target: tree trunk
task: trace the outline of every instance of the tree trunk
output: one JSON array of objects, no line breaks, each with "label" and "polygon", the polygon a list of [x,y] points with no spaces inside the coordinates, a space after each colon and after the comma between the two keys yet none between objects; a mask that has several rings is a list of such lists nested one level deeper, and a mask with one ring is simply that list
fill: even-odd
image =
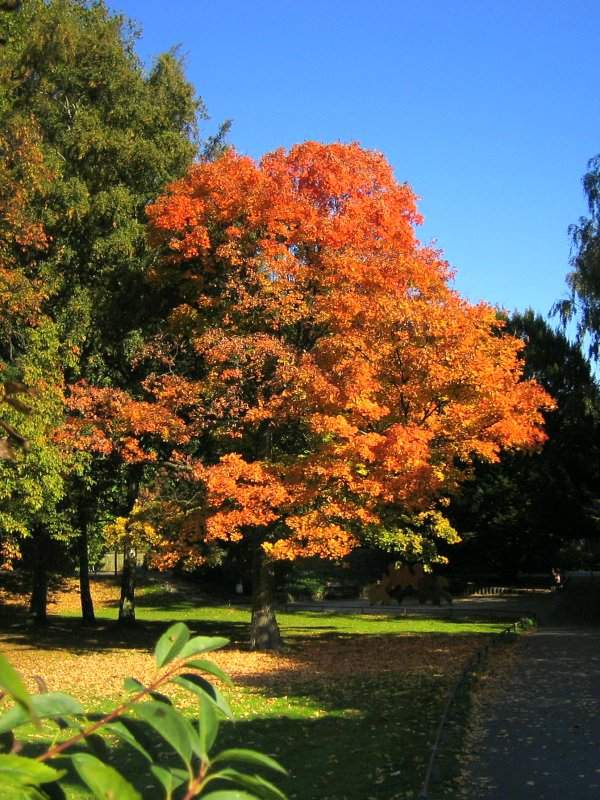
[{"label": "tree trunk", "polygon": [[121,585],[121,593],[120,598],[118,623],[123,624],[130,625],[135,623],[135,599],[136,561],[136,554],[129,541],[126,540],[124,548],[124,558]]},{"label": "tree trunk", "polygon": [[87,523],[85,520],[82,526],[78,544],[79,552],[80,593],[82,619],[85,624],[92,625],[96,623],[92,596],[90,591],[89,568],[88,539],[88,534]]},{"label": "tree trunk", "polygon": [[30,613],[35,624],[47,624],[48,576],[46,568],[47,560],[46,546],[47,540],[45,531],[36,530],[33,535],[33,560],[32,591],[30,601]]},{"label": "tree trunk", "polygon": [[[118,620],[119,624],[131,625],[135,624],[135,590],[137,566],[137,555],[130,540],[126,537],[124,543],[124,558],[121,582],[121,591]],[[132,467],[128,478],[127,501],[128,514],[132,510],[137,499],[140,479],[140,465]]]},{"label": "tree trunk", "polygon": [[251,649],[267,651],[280,649],[282,644],[280,633],[273,606],[273,563],[266,555],[259,544],[254,551],[253,576],[253,603],[250,638]]}]

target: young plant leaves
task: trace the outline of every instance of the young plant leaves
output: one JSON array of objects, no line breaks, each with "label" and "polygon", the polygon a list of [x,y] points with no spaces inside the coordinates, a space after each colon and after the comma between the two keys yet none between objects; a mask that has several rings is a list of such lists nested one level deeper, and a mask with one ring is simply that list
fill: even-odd
[{"label": "young plant leaves", "polygon": [[211,661],[203,659],[197,660],[186,661],[185,667],[189,669],[195,669],[209,674],[217,678],[226,685],[231,686],[233,685],[231,678],[219,667]]},{"label": "young plant leaves", "polygon": [[206,760],[218,733],[219,723],[213,703],[206,697],[200,698],[200,713],[198,723],[199,734],[200,752],[201,757]]},{"label": "young plant leaves", "polygon": [[190,639],[182,648],[178,654],[179,659],[185,659],[198,654],[208,652],[222,648],[229,644],[229,639],[221,637],[213,637],[197,636]]},{"label": "young plant leaves", "polygon": [[188,642],[190,635],[188,627],[183,623],[177,623],[173,625],[161,636],[156,645],[154,653],[156,664],[160,668],[179,656],[184,645]]},{"label": "young plant leaves", "polygon": [[94,756],[84,753],[77,753],[71,756],[71,760],[82,781],[86,784],[97,800],[142,800],[141,796],[134,787],[113,768],[103,763]]},{"label": "young plant leaves", "polygon": [[12,754],[4,754],[0,756],[0,787],[4,779],[25,785],[40,785],[58,780],[66,772],[57,770],[45,764],[23,756]]},{"label": "young plant leaves", "polygon": [[186,766],[189,766],[193,753],[199,754],[199,745],[198,736],[191,723],[171,707],[159,702],[149,701],[136,707],[136,714],[149,725],[171,746],[184,762]]},{"label": "young plant leaves", "polygon": [[194,693],[200,697],[207,697],[228,719],[233,719],[233,715],[228,703],[221,693],[210,683],[205,679],[195,673],[184,673],[174,677],[170,681]]},{"label": "young plant leaves", "polygon": [[274,759],[257,751],[241,748],[232,748],[220,752],[211,760],[215,764],[224,761],[234,761],[247,763],[256,766],[261,766],[273,770],[282,774],[287,775],[287,771]]},{"label": "young plant leaves", "polygon": [[[72,715],[82,715],[84,711],[80,703],[68,695],[58,692],[50,692],[45,694],[31,696],[30,700],[33,708],[33,715],[43,719],[52,719]],[[4,733],[29,721],[31,716],[22,706],[16,705],[0,717],[0,733]]]},{"label": "young plant leaves", "polygon": [[[40,792],[36,787],[29,785],[24,785],[16,782],[7,777],[3,777],[0,781],[0,795],[4,798],[10,798],[10,800],[47,800],[47,795]],[[48,787],[54,784],[47,784]]]},{"label": "young plant leaves", "polygon": [[228,768],[218,772],[211,776],[212,779],[231,781],[240,784],[241,786],[254,792],[263,800],[286,800],[286,795],[270,782],[258,775],[247,775],[234,769]]},{"label": "young plant leaves", "polygon": [[157,765],[153,765],[151,768],[151,772],[154,776],[161,784],[165,790],[168,798],[170,798],[174,790],[188,781],[189,777],[188,773],[184,770],[174,769],[169,770]]},{"label": "young plant leaves", "polygon": [[123,742],[126,743],[136,750],[146,759],[150,762],[153,760],[151,756],[142,744],[138,740],[132,729],[132,723],[136,723],[140,726],[144,724],[135,720],[128,720],[123,718],[107,724],[103,727],[103,731],[111,733]]},{"label": "young plant leaves", "polygon": [[147,687],[142,683],[136,679],[128,676],[124,681],[124,686],[125,690],[135,694],[145,692],[155,700],[171,705],[172,705],[172,701],[165,695],[156,691],[147,691]]},{"label": "young plant leaves", "polygon": [[31,697],[23,684],[20,677],[5,657],[0,654],[0,685],[15,701],[20,707],[30,713],[32,712]]}]

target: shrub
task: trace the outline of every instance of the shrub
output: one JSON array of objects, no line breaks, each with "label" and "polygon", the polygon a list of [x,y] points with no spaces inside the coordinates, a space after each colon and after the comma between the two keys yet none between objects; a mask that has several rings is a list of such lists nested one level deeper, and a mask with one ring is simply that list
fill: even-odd
[{"label": "shrub", "polygon": [[[0,656],[0,686],[13,703],[0,717],[0,796],[17,800],[53,800],[66,797],[62,782],[68,761],[95,799],[141,800],[140,792],[115,768],[104,762],[108,751],[104,736],[110,735],[139,753],[147,763],[147,773],[163,788],[165,800],[170,800],[175,795],[182,800],[200,797],[204,800],[285,800],[285,795],[260,774],[248,774],[248,769],[257,767],[285,774],[285,770],[272,758],[252,750],[237,748],[211,754],[221,719],[232,717],[226,698],[201,673],[209,674],[226,683],[231,683],[217,665],[203,657],[204,653],[223,647],[229,641],[219,637],[191,636],[186,624],[178,623],[169,628],[158,641],[154,650],[157,672],[147,687],[132,677],[124,681],[128,698],[107,713],[86,713],[77,700],[61,692],[47,692],[30,696],[18,674],[4,657]],[[54,742],[36,758],[24,755],[16,734],[17,729],[28,723],[39,725],[43,720],[57,725],[66,738]],[[161,690],[168,684],[174,684],[195,696],[199,704],[198,718],[192,721],[181,713]],[[177,766],[160,763],[156,742],[167,746],[178,758]],[[231,764],[243,764],[245,772],[239,770]]]}]

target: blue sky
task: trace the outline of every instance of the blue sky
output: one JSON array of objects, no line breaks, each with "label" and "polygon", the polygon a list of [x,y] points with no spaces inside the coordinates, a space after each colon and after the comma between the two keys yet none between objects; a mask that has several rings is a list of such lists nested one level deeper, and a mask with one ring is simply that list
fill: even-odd
[{"label": "blue sky", "polygon": [[435,241],[457,272],[455,287],[472,301],[483,299],[511,310],[530,306],[545,316],[553,302],[564,294],[570,247],[567,227],[587,211],[580,181],[589,158],[600,152],[600,3],[591,1],[427,0],[416,3],[400,0],[170,0],[108,0],[112,8],[136,19],[144,32],[137,51],[147,64],[160,52],[178,43],[185,58],[187,74],[206,104],[212,118],[203,131],[209,135],[220,120],[233,119],[231,141],[240,151],[258,158],[263,152],[309,139],[355,141],[385,153],[400,181],[408,181],[421,198],[420,209],[427,219],[419,234],[422,241]]}]

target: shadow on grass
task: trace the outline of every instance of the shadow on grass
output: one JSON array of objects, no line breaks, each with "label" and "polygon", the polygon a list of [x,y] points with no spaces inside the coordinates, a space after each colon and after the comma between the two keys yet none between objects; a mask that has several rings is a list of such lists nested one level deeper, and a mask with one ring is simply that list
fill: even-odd
[{"label": "shadow on grass", "polygon": [[[455,621],[466,635],[426,631],[377,632],[377,619],[366,623],[373,633],[340,631],[330,624],[312,626],[321,620],[321,612],[287,612],[283,632],[307,635],[290,637],[282,660],[275,660],[271,676],[260,672],[245,675],[235,683],[246,686],[233,693],[239,721],[225,724],[217,748],[236,746],[251,747],[275,756],[290,770],[290,777],[277,782],[292,800],[392,800],[417,796],[435,729],[454,673],[449,661],[463,662],[472,650],[475,639],[486,635],[470,632],[468,620]],[[52,616],[46,628],[33,628],[25,616],[12,614],[0,616],[4,642],[82,653],[134,648],[152,650],[157,638],[171,623],[166,620],[141,620],[130,629],[102,619],[95,628],[84,627],[77,618]],[[136,784],[145,800],[163,797],[137,755],[126,747],[112,749],[111,760]],[[194,635],[225,635],[241,648],[247,645],[248,625],[245,621],[185,619]],[[457,755],[448,758],[446,782],[456,772]],[[311,628],[288,623],[310,616]],[[73,777],[74,796],[90,796],[77,787],[77,779]],[[161,763],[172,757],[162,745]],[[170,600],[166,615],[178,606]],[[156,610],[156,596],[150,606]],[[454,743],[460,743],[460,730]]]},{"label": "shadow on grass", "polygon": [[[214,751],[232,747],[248,747],[272,755],[290,772],[285,778],[273,773],[267,775],[293,800],[387,800],[416,797],[447,688],[447,681],[433,677],[417,680],[388,675],[384,677],[356,678],[343,682],[319,681],[297,687],[297,694],[291,697],[275,690],[250,712],[255,715],[252,719],[239,718],[233,723],[223,723]],[[148,771],[146,762],[132,749],[120,745],[110,749],[109,762],[118,767],[139,790],[146,800],[163,797]],[[181,765],[163,742],[148,743],[161,764]],[[77,794],[78,779],[70,772],[69,781]],[[28,752],[41,752],[37,745]]]},{"label": "shadow on grass", "polygon": [[[11,613],[8,615],[0,613],[0,633],[4,642],[22,645],[27,644],[35,648],[62,649],[78,653],[119,649],[145,649],[151,651],[160,635],[170,626],[171,621],[138,620],[134,625],[121,625],[114,621],[100,619],[95,626],[84,625],[78,618],[54,615],[50,616],[47,625],[33,625],[25,613]],[[246,645],[248,638],[248,624],[241,622],[207,621],[185,621],[193,635],[222,636],[229,638],[232,643]]]},{"label": "shadow on grass", "polygon": [[[218,607],[227,604],[227,597],[216,597],[192,591],[183,596],[181,590],[172,591],[167,590],[140,592],[136,597],[136,607],[141,609],[150,608],[154,611],[167,614],[171,611],[176,610],[183,611],[187,610],[192,611],[199,607]],[[119,605],[119,598],[104,602],[104,607],[117,609]]]},{"label": "shadow on grass", "polygon": [[[183,604],[172,602],[164,612],[152,605],[152,613],[160,614],[164,619],[139,619],[134,625],[124,626],[100,616],[95,626],[85,626],[77,616],[50,614],[47,625],[33,625],[24,609],[13,608],[0,610],[0,634],[5,643],[42,649],[63,650],[81,653],[133,648],[151,651],[159,637],[173,621]],[[423,629],[424,619],[414,619],[414,628],[406,618],[401,618],[398,630],[390,630],[390,623],[394,626],[394,619],[359,619],[360,630],[350,628],[342,630],[332,623],[329,614],[323,619],[322,612],[297,611],[281,614],[280,621],[286,645],[284,654],[301,660],[309,674],[313,666],[311,653],[315,647],[339,647],[344,641],[349,645],[347,658],[353,656],[352,643],[360,642],[359,647],[363,648],[369,640],[379,642],[400,638],[407,643],[412,639],[425,637],[434,642],[450,641],[457,636],[481,636],[482,632],[472,629],[472,623],[482,620],[451,620],[452,631]],[[214,606],[203,607],[189,606],[196,615],[182,617],[194,635],[223,636],[230,639],[232,646],[245,650],[249,641],[249,616],[247,608],[217,606],[218,618],[210,619]],[[229,613],[234,616],[243,614],[247,619],[227,619]],[[201,618],[205,608],[208,619]]]}]

